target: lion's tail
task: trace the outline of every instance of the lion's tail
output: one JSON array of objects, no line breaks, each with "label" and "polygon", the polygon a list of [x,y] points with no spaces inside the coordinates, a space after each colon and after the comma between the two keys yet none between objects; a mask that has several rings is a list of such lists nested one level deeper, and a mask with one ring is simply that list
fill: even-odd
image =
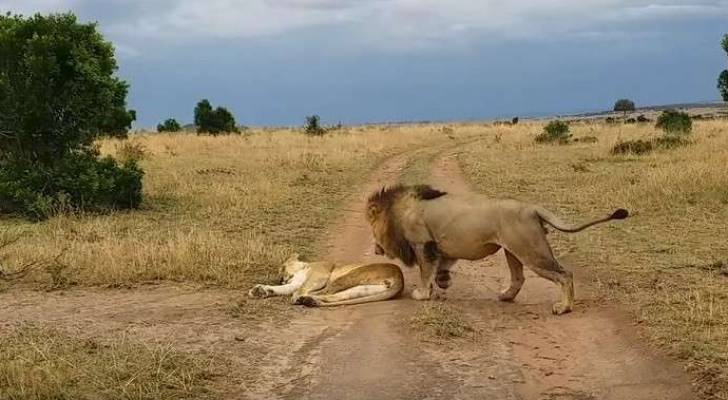
[{"label": "lion's tail", "polygon": [[629,216],[629,212],[625,209],[618,209],[609,216],[579,225],[571,225],[566,223],[553,213],[552,212],[541,207],[537,207],[536,211],[541,220],[554,228],[563,232],[573,233],[578,232],[595,225],[613,220],[621,220],[625,219]]}]

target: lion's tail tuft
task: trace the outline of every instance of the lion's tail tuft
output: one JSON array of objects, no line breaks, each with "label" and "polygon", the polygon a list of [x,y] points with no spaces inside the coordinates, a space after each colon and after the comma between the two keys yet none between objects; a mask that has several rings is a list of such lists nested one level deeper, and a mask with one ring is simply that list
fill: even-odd
[{"label": "lion's tail tuft", "polygon": [[621,220],[625,219],[629,217],[629,213],[628,210],[620,208],[615,211],[614,212],[611,216],[610,219],[617,220]]}]

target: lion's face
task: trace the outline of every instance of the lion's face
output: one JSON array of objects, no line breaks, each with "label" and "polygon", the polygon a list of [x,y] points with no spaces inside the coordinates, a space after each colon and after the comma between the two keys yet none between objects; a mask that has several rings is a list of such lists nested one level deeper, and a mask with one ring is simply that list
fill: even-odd
[{"label": "lion's face", "polygon": [[300,257],[298,253],[294,253],[282,265],[279,270],[279,276],[281,284],[286,284],[290,282],[295,274],[306,267],[307,263],[300,261]]}]

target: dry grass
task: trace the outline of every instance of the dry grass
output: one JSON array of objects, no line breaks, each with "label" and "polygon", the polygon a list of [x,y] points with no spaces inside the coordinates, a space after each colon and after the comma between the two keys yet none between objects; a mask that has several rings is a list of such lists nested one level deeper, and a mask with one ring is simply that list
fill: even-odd
[{"label": "dry grass", "polygon": [[474,330],[463,315],[462,311],[454,306],[441,302],[427,302],[421,305],[410,320],[410,324],[414,330],[424,335],[425,339],[439,341],[447,339],[468,337],[472,335]]},{"label": "dry grass", "polygon": [[214,398],[207,388],[210,366],[175,350],[171,346],[142,344],[123,335],[100,342],[94,340],[77,338],[78,332],[68,333],[36,326],[23,325],[0,337],[0,398],[17,400],[100,399],[184,399]]},{"label": "dry grass", "polygon": [[571,127],[575,137],[594,136],[600,140],[596,143],[553,146],[534,144],[533,137],[541,131],[537,124],[492,128],[491,136],[501,135],[500,143],[475,144],[459,157],[463,169],[478,190],[494,197],[511,197],[542,204],[575,221],[603,215],[617,207],[626,207],[634,214],[629,220],[597,228],[575,235],[554,234],[552,238],[557,254],[567,255],[578,264],[571,269],[589,267],[606,295],[631,307],[648,328],[653,338],[690,361],[707,396],[728,400],[728,278],[720,264],[728,261],[728,172],[728,124],[724,121],[696,122],[692,138],[693,144],[668,150],[659,150],[644,156],[611,156],[610,151],[614,144],[624,140],[650,139],[660,134],[650,125],[575,124]]},{"label": "dry grass", "polygon": [[388,156],[424,144],[436,144],[449,140],[426,127],[355,127],[321,138],[312,138],[290,131],[247,133],[241,136],[201,137],[194,135],[138,135],[123,143],[113,140],[101,142],[102,151],[123,158],[138,158],[145,170],[145,201],[141,211],[115,213],[110,215],[63,215],[35,224],[19,220],[0,220],[0,230],[23,233],[23,239],[5,250],[5,272],[13,272],[12,267],[38,261],[42,265],[24,279],[52,288],[73,285],[124,285],[147,281],[191,282],[238,287],[245,286],[254,280],[268,280],[278,264],[293,250],[311,256],[330,222],[338,215],[340,206],[377,163]]}]

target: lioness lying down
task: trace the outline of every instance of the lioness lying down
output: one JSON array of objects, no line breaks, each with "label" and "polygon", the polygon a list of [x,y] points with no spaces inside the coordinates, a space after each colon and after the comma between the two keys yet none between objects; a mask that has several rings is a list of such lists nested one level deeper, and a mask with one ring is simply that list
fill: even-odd
[{"label": "lioness lying down", "polygon": [[540,276],[559,284],[563,292],[562,300],[554,305],[552,310],[556,315],[568,312],[573,308],[574,298],[572,273],[564,269],[555,258],[546,237],[545,224],[564,232],[578,232],[596,224],[628,217],[628,211],[620,208],[609,216],[577,226],[566,224],[551,212],[542,207],[513,200],[496,200],[480,195],[457,195],[444,193],[427,186],[405,186],[399,185],[376,192],[368,199],[366,214],[375,238],[375,253],[399,259],[409,267],[416,263],[420,266],[421,284],[411,295],[416,300],[430,299],[435,285],[445,290],[450,284],[449,270],[458,259],[478,260],[493,254],[503,247],[511,278],[510,286],[499,295],[499,300],[510,301],[516,297],[524,282],[523,265],[527,266]]},{"label": "lioness lying down", "polygon": [[387,263],[340,265],[328,262],[308,262],[300,261],[298,255],[294,254],[283,265],[280,270],[281,286],[272,286],[260,284],[254,286],[248,293],[250,297],[260,298],[292,295],[292,303],[311,307],[349,305],[390,299],[400,295],[404,287],[403,273],[397,265]]}]

